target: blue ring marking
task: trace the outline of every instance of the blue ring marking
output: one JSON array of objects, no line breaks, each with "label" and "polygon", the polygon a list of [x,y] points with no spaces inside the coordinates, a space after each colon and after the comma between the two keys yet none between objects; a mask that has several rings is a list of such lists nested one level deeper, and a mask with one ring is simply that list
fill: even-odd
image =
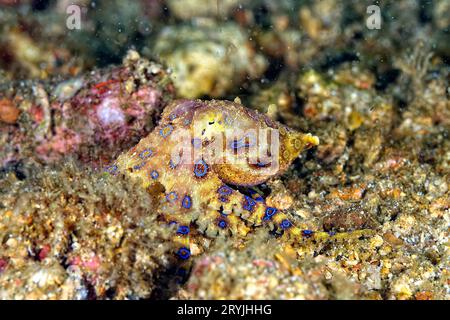
[{"label": "blue ring marking", "polygon": [[171,192],[166,195],[167,202],[168,201],[172,203],[175,202],[178,198],[178,196],[176,192],[174,191]]},{"label": "blue ring marking", "polygon": [[331,236],[337,235],[336,234],[336,232],[334,231],[330,231],[327,233]]},{"label": "blue ring marking", "polygon": [[147,159],[153,155],[153,151],[150,149],[144,149],[139,155],[140,158],[144,160]]},{"label": "blue ring marking", "polygon": [[144,160],[143,162],[134,166],[133,167],[134,170],[138,170],[142,169],[145,165],[146,163]]},{"label": "blue ring marking", "polygon": [[113,175],[117,173],[118,169],[118,166],[114,164],[114,165],[109,166],[104,169],[104,171],[110,174],[114,174]]},{"label": "blue ring marking", "polygon": [[190,209],[192,205],[192,200],[190,196],[188,195],[187,195],[183,198],[182,203],[182,207],[187,208],[185,209]]},{"label": "blue ring marking", "polygon": [[289,228],[292,227],[292,224],[290,220],[286,219],[284,219],[280,224],[281,228],[284,229],[284,230]]},{"label": "blue ring marking", "polygon": [[185,247],[183,247],[179,249],[176,254],[177,254],[178,257],[183,260],[187,260],[190,257],[191,253],[189,249]]},{"label": "blue ring marking", "polygon": [[267,207],[265,213],[264,217],[263,218],[264,221],[268,221],[269,220],[276,214],[278,210],[275,208],[271,207]]},{"label": "blue ring marking", "polygon": [[219,186],[218,193],[223,196],[227,196],[231,194],[233,190],[228,186],[226,185],[222,185],[220,188]]},{"label": "blue ring marking", "polygon": [[159,173],[155,170],[153,170],[152,172],[151,170],[150,177],[155,180],[156,179],[159,177]]},{"label": "blue ring marking", "polygon": [[[196,162],[194,166],[194,173],[197,177],[201,177],[205,176],[208,170],[208,166],[204,160],[203,159],[196,161]],[[202,166],[203,168],[199,167]]]},{"label": "blue ring marking", "polygon": [[173,120],[177,118],[177,115],[175,114],[171,114],[169,117],[170,120]]},{"label": "blue ring marking", "polygon": [[[170,135],[173,130],[173,126],[169,124],[164,127],[160,129],[160,135],[164,138],[165,138],[169,135]],[[168,132],[165,131],[169,130],[168,131]]]},{"label": "blue ring marking", "polygon": [[255,197],[255,201],[260,202],[264,202],[264,199],[260,196],[256,198]]},{"label": "blue ring marking", "polygon": [[314,231],[310,230],[303,230],[302,233],[303,236],[308,237],[312,236],[314,233]]},{"label": "blue ring marking", "polygon": [[[230,148],[233,149],[238,149],[244,147],[251,147],[255,145],[256,143],[255,139],[256,140],[254,136],[250,134],[247,134],[240,139],[238,140],[233,140],[230,144]],[[246,138],[249,138],[249,142],[247,143],[245,142]]]},{"label": "blue ring marking", "polygon": [[198,149],[200,146],[201,148],[202,142],[200,138],[193,138],[191,141],[192,144],[195,149]]},{"label": "blue ring marking", "polygon": [[252,211],[254,207],[256,204],[256,202],[251,198],[247,196],[245,196],[246,204],[245,203],[243,207],[245,210]]},{"label": "blue ring marking", "polygon": [[177,231],[177,234],[187,235],[190,231],[190,228],[187,226],[180,226]]},{"label": "blue ring marking", "polygon": [[182,277],[186,276],[187,272],[185,268],[181,268],[177,270],[177,275],[181,276]]},{"label": "blue ring marking", "polygon": [[220,220],[218,223],[219,228],[224,229],[226,228],[228,224],[227,223],[225,220]]}]

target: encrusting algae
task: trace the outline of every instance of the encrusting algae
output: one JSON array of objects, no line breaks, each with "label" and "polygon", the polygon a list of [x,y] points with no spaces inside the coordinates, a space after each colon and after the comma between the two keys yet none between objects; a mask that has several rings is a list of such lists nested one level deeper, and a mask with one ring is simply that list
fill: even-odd
[{"label": "encrusting algae", "polygon": [[0,180],[0,299],[125,299],[148,298],[155,295],[160,273],[169,268],[176,261],[172,253],[169,229],[158,224],[153,213],[157,206],[148,193],[128,178],[121,176],[113,177],[81,168],[72,163],[56,168],[35,169],[33,176],[23,181],[15,181],[11,173],[7,179]]}]

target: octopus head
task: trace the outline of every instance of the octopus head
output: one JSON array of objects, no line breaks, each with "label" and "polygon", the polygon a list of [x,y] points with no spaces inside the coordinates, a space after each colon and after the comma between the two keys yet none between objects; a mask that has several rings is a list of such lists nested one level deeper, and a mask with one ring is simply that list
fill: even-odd
[{"label": "octopus head", "polygon": [[163,115],[162,121],[184,130],[176,139],[188,136],[195,150],[193,160],[206,162],[223,182],[235,185],[249,186],[261,184],[271,178],[284,172],[299,155],[303,151],[319,144],[319,139],[313,135],[301,133],[291,129],[271,119],[267,116],[245,107],[238,103],[227,101],[180,100],[167,107]]},{"label": "octopus head", "polygon": [[227,183],[236,185],[249,186],[260,184],[275,176],[284,172],[303,151],[319,144],[319,139],[311,134],[306,134],[295,131],[271,119],[267,116],[233,102],[223,101],[213,101],[205,104],[204,108],[198,109],[195,117],[195,131],[206,139],[207,143],[215,152],[213,158],[208,161],[221,180]]}]

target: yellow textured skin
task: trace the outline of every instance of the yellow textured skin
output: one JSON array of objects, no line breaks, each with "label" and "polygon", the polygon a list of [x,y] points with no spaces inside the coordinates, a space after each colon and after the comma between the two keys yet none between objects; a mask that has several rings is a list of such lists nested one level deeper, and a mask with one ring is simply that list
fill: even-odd
[{"label": "yellow textured skin", "polygon": [[[219,234],[231,234],[243,238],[252,227],[267,223],[285,236],[294,240],[305,236],[304,232],[293,225],[285,214],[274,208],[267,207],[262,199],[256,200],[239,192],[234,186],[252,186],[260,184],[285,171],[301,152],[318,144],[320,140],[310,134],[305,134],[294,131],[272,120],[266,116],[248,109],[237,103],[225,101],[178,100],[174,102],[165,109],[160,122],[153,132],[143,139],[133,148],[118,158],[115,164],[107,169],[111,174],[119,171],[141,180],[143,187],[152,192],[157,190],[162,203],[157,214],[168,223],[175,223],[180,227],[176,241],[185,249],[190,250],[188,237],[194,227],[196,231],[209,237],[213,237]],[[254,134],[260,132],[269,137],[266,144],[261,138],[255,139]],[[256,165],[249,159],[255,154],[259,154]],[[183,260],[188,258],[191,252],[185,250],[182,255]],[[226,135],[227,131],[237,135],[230,140]],[[314,233],[318,237],[328,237],[328,233]],[[277,149],[272,146],[276,138],[279,142]],[[238,135],[243,132],[244,137]]]}]

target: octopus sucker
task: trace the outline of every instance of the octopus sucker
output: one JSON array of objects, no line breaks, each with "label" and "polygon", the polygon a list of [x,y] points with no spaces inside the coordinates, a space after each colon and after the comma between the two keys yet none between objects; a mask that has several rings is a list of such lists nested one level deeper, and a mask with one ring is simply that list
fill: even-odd
[{"label": "octopus sucker", "polygon": [[114,168],[114,172],[122,172],[141,181],[144,188],[151,190],[159,184],[165,189],[159,196],[161,205],[157,214],[177,228],[175,239],[178,248],[175,254],[182,260],[188,260],[191,254],[190,247],[191,232],[194,227],[197,233],[206,237],[229,236],[244,237],[253,228],[264,225],[270,230],[291,241],[296,242],[315,237],[324,238],[333,236],[297,228],[287,214],[276,208],[267,206],[263,198],[255,191],[251,191],[249,195],[239,192],[240,187],[246,188],[258,185],[285,172],[302,151],[318,145],[320,139],[309,133],[297,132],[267,117],[236,102],[214,100],[210,101],[194,100],[179,100],[171,103],[165,108],[158,126],[127,153],[122,154],[110,168]]}]

